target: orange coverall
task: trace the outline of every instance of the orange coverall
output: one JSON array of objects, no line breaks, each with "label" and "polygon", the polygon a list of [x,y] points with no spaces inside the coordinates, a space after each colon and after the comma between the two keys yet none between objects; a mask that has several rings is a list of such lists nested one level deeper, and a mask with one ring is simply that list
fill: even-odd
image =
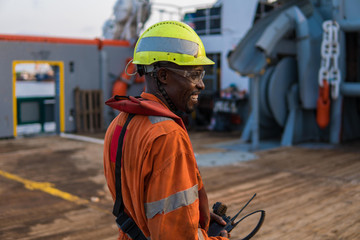
[{"label": "orange coverall", "polygon": [[[129,124],[124,138],[121,175],[122,193],[126,213],[134,220],[145,236],[153,240],[162,239],[166,240],[179,239],[183,240],[208,239],[228,239],[221,237],[208,237],[206,232],[209,225],[209,212],[206,194],[204,190],[202,181],[187,132],[180,118],[174,114],[158,99],[154,95],[147,93],[142,93],[142,102],[136,99],[128,100],[115,100],[116,96],[106,104],[122,112],[112,121],[106,133],[104,148],[104,171],[108,186],[114,201],[116,192],[115,187],[115,171],[116,153],[119,133],[126,120],[128,113],[137,113]],[[119,240],[131,239],[119,229]],[[200,215],[205,215],[205,224],[199,224]],[[201,200],[205,198],[206,202]]]}]

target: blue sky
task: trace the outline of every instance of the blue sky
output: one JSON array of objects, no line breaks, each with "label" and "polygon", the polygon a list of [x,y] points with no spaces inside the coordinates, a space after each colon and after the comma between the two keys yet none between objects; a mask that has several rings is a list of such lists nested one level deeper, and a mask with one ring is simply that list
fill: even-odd
[{"label": "blue sky", "polygon": [[[0,0],[0,34],[40,35],[47,36],[85,38],[91,38],[100,37],[102,33],[102,27],[105,21],[111,16],[116,0]],[[157,5],[163,3],[172,4],[183,7],[188,6],[194,6],[194,2],[200,5],[214,4],[217,0],[174,0],[170,1],[162,0],[151,0]],[[148,21],[155,22],[160,20],[159,15],[156,14]]]}]

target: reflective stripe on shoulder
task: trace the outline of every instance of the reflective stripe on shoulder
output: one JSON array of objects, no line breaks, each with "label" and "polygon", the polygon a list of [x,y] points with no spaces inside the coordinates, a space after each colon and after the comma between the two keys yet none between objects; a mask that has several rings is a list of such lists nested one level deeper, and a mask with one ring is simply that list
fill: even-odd
[{"label": "reflective stripe on shoulder", "polygon": [[163,213],[165,214],[172,211],[184,206],[187,206],[195,202],[198,198],[198,186],[197,184],[192,187],[183,191],[179,192],[176,193],[168,197],[154,202],[146,203],[144,205],[147,218],[150,219],[154,217],[155,215]]},{"label": "reflective stripe on shoulder", "polygon": [[204,236],[201,230],[201,228],[198,228],[198,239],[201,240],[205,240]]},{"label": "reflective stripe on shoulder", "polygon": [[144,37],[146,38],[141,38],[137,46],[136,51],[137,52],[144,52],[148,51],[155,52],[166,52],[184,54],[194,56],[196,57],[199,49],[199,45],[196,43],[188,40],[176,38],[162,37]]},{"label": "reflective stripe on shoulder", "polygon": [[148,116],[149,119],[152,124],[158,123],[163,121],[172,120],[173,122],[173,119],[171,118],[160,116]]}]

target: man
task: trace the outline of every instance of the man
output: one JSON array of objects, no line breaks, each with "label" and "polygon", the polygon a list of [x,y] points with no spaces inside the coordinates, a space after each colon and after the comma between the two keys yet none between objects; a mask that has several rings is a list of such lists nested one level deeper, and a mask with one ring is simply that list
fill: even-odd
[{"label": "man", "polygon": [[[113,214],[118,217],[116,221],[120,229],[119,239],[149,239],[153,240],[162,239],[168,240],[175,239],[228,239],[223,237],[208,237],[207,232],[209,225],[210,217],[221,224],[225,224],[221,218],[209,213],[208,200],[196,162],[189,137],[182,121],[174,112],[180,111],[188,113],[193,111],[197,103],[200,92],[205,87],[202,80],[205,74],[203,65],[215,64],[206,57],[204,46],[196,33],[186,24],[175,21],[166,21],[155,24],[145,31],[139,39],[135,47],[133,63],[137,65],[138,74],[145,75],[146,89],[140,98],[115,96],[106,103],[121,112],[110,125],[105,136],[104,157],[104,169],[109,189],[115,202]],[[227,237],[227,232],[223,231],[221,235]]]}]

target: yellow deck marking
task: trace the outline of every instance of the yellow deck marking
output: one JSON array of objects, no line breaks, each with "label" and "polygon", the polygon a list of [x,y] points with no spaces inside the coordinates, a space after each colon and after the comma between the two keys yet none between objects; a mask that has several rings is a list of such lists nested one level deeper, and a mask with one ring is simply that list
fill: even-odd
[{"label": "yellow deck marking", "polygon": [[24,184],[25,188],[29,189],[30,190],[39,190],[64,199],[78,204],[88,204],[89,202],[88,200],[80,198],[76,196],[60,190],[55,188],[54,184],[46,182],[37,182],[28,180],[20,177],[13,174],[8,173],[4,171],[0,170],[0,175],[4,176],[4,177]]}]

